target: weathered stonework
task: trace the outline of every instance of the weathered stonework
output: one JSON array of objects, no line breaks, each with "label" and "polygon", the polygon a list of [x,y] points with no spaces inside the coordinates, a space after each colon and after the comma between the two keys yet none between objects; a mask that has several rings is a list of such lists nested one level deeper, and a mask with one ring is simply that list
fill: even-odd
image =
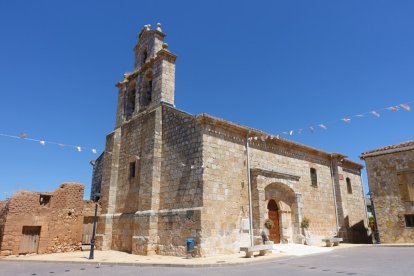
[{"label": "weathered stonework", "polygon": [[[197,247],[196,254],[203,256],[238,252],[240,247],[249,243],[249,233],[245,226],[249,215],[247,157],[250,161],[253,204],[253,234],[258,237],[264,229],[263,224],[268,215],[267,205],[270,200],[277,201],[281,242],[302,242],[300,223],[305,216],[311,220],[309,232],[314,239],[320,241],[323,237],[339,234],[347,241],[362,241],[366,234],[366,215],[360,175],[361,165],[348,160],[342,155],[329,153],[283,139],[274,139],[262,132],[203,114],[194,116],[174,108],[175,55],[169,52],[163,43],[164,34],[146,27],[140,33],[135,52],[136,59],[134,72],[126,74],[124,80],[117,84],[119,90],[115,131],[107,136],[105,153],[94,165],[103,169],[94,171],[94,179],[101,179],[101,183],[93,182],[93,189],[102,191],[102,212],[98,225],[98,247],[105,250],[112,249],[141,254],[185,255],[186,238],[195,238]],[[310,168],[316,169],[318,180],[317,186],[311,186]],[[249,157],[246,149],[247,137],[262,137],[262,140],[249,140]],[[351,179],[352,193],[347,192],[346,178]]]},{"label": "weathered stonework", "polygon": [[[373,194],[372,199],[376,217],[381,243],[414,243],[414,226],[406,226],[405,215],[414,215],[414,198],[407,197],[408,193],[412,192],[414,188],[414,152],[414,140],[399,144],[390,146],[366,152],[361,155],[361,159],[365,160],[368,174],[368,179],[370,190]],[[407,184],[407,190],[402,190],[402,184],[400,177],[403,174],[410,174],[411,176]]]},{"label": "weathered stonework", "polygon": [[93,216],[94,212],[94,203],[89,201],[83,201],[84,185],[77,183],[63,183],[59,188],[50,193],[29,192],[25,191],[18,192],[8,200],[1,202],[0,207],[0,249],[1,255],[14,255],[27,253],[22,245],[22,240],[25,233],[24,229],[32,227],[39,230],[37,235],[39,239],[36,243],[35,253],[43,253],[64,252],[77,250],[80,248],[83,229],[84,217]]}]

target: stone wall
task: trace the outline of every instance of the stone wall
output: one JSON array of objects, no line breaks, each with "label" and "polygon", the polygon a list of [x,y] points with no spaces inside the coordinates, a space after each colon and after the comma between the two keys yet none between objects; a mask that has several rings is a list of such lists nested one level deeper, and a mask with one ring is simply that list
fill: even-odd
[{"label": "stone wall", "polygon": [[406,227],[404,214],[414,215],[414,208],[413,201],[403,200],[400,191],[398,173],[405,171],[414,171],[414,150],[402,151],[387,154],[368,157],[364,157],[367,167],[369,185],[370,189],[373,193],[373,204],[375,211],[381,243],[414,243],[414,227]]},{"label": "stone wall", "polygon": [[[39,242],[38,253],[46,253],[72,251],[79,249],[82,235],[83,213],[83,196],[84,188],[82,184],[76,183],[63,183],[60,187],[51,193],[26,192],[26,191],[19,192],[9,199],[6,221],[4,228],[1,250],[2,255],[19,254],[19,246],[22,235],[22,230],[23,226],[40,226],[40,238]],[[43,203],[39,200],[42,195],[47,196],[51,196],[49,202]]]},{"label": "stone wall", "polygon": [[[122,251],[144,254],[157,254],[184,255],[185,239],[189,237],[196,237],[200,229],[200,212],[197,208],[202,205],[202,180],[201,135],[194,117],[167,106],[163,106],[135,117],[120,127],[119,149],[119,156],[118,161],[114,161],[115,156],[107,157],[113,161],[104,164],[103,187],[110,187],[109,183],[115,173],[117,181],[113,190],[116,194],[116,198],[108,199],[109,195],[103,188],[102,210],[108,210],[105,216],[101,217],[98,226],[99,240],[99,247],[105,249],[104,240],[108,243],[110,238],[110,248]],[[131,177],[130,171],[131,163],[135,163],[135,176]],[[115,163],[119,164],[114,171],[112,165]],[[115,207],[112,211],[108,208],[110,204]],[[104,175],[111,171],[112,166],[111,176]]]}]

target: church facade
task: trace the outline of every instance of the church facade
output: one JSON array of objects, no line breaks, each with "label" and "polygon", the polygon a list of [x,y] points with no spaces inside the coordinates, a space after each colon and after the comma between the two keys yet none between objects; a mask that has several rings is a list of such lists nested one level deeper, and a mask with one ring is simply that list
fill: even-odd
[{"label": "church facade", "polygon": [[[165,35],[158,24],[154,30],[147,24],[141,31],[135,49],[135,66],[133,72],[125,74],[123,80],[116,85],[119,89],[115,130],[107,135],[105,151],[95,163],[92,190],[101,192],[101,210],[97,230],[97,247],[103,250],[117,250],[141,254],[185,255],[187,237],[195,239],[197,256],[206,256],[239,252],[239,248],[250,244],[250,228],[255,243],[261,242],[260,236],[263,231],[276,243],[302,243],[304,239],[301,224],[305,217],[309,222],[308,238],[318,241],[325,237],[339,236],[348,242],[363,242],[366,237],[367,220],[361,180],[361,165],[349,160],[342,154],[326,152],[205,114],[191,115],[174,107],[176,55],[169,51],[164,39]],[[274,227],[268,231],[265,227],[266,220],[272,220]],[[251,198],[251,227],[249,216],[249,198]]]}]

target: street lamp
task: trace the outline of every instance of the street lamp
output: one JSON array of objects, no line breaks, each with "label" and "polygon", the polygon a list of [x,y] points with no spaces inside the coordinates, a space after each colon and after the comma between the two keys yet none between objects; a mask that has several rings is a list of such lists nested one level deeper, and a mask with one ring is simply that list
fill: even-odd
[{"label": "street lamp", "polygon": [[92,197],[92,199],[95,203],[95,209],[93,225],[93,231],[91,241],[91,245],[89,259],[94,259],[94,255],[95,239],[96,225],[97,215],[98,203],[100,199],[100,193],[95,193]]},{"label": "street lamp", "polygon": [[380,238],[378,228],[376,215],[375,211],[373,198],[374,194],[371,190],[370,192],[366,194],[369,196],[371,202],[372,212],[374,220],[374,234],[373,232],[375,242],[378,244],[380,244]]}]

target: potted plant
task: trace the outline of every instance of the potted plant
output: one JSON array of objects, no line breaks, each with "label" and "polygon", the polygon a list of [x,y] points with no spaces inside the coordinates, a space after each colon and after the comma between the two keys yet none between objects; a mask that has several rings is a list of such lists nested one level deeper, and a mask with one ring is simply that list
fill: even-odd
[{"label": "potted plant", "polygon": [[305,237],[305,244],[310,245],[311,243],[310,238],[310,234],[309,236],[308,230],[310,223],[310,219],[306,217],[303,217],[302,222],[301,220],[301,225],[300,225],[302,229],[304,237]]},{"label": "potted plant", "polygon": [[274,227],[274,223],[273,220],[269,219],[266,219],[264,223],[264,226],[267,227],[265,228],[269,230],[273,228]]}]

